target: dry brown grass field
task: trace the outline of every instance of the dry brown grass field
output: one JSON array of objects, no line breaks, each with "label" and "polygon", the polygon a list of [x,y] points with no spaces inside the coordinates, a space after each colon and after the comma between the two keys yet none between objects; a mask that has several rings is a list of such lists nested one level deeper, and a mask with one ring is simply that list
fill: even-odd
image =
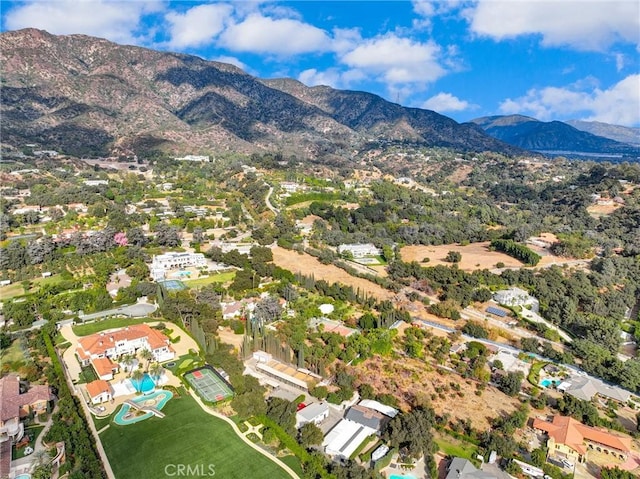
[{"label": "dry brown grass field", "polygon": [[367,294],[380,300],[390,300],[394,297],[393,293],[368,280],[351,276],[345,271],[333,265],[324,265],[314,257],[305,253],[300,253],[277,247],[272,249],[275,264],[294,273],[294,274],[299,272],[308,275],[313,274],[316,280],[324,280],[330,283],[340,283],[351,286],[355,289],[359,289]]},{"label": "dry brown grass field", "polygon": [[444,260],[449,251],[461,252],[462,260],[458,265],[460,269],[467,271],[472,271],[482,269],[491,269],[496,268],[496,264],[500,262],[504,263],[505,267],[522,267],[523,263],[503,253],[496,251],[490,251],[489,246],[489,242],[480,242],[463,246],[456,244],[441,245],[437,246],[417,245],[407,246],[401,249],[401,256],[404,262],[416,261],[421,262],[425,258],[430,258],[429,262],[422,265],[429,266],[444,265],[451,266],[452,264]]},{"label": "dry brown grass field", "polygon": [[[404,357],[400,360],[396,358],[376,356],[358,365],[354,369],[358,384],[364,382],[371,384],[376,392],[391,394],[397,398],[399,406],[402,410],[408,410],[411,403],[420,402],[430,404],[438,415],[449,414],[452,420],[459,419],[470,419],[475,429],[484,430],[490,428],[490,420],[500,415],[513,412],[518,406],[519,402],[518,398],[510,398],[493,387],[487,386],[480,396],[476,395],[476,383],[471,380],[465,380],[455,373],[439,370],[421,360]],[[452,384],[459,385],[460,391],[453,390]]]}]

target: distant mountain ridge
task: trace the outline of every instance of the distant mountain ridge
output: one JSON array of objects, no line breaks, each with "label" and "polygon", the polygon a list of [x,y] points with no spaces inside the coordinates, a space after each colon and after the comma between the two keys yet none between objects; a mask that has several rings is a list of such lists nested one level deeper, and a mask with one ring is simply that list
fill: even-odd
[{"label": "distant mountain ridge", "polygon": [[521,154],[522,150],[495,139],[473,124],[460,124],[433,111],[402,107],[369,93],[337,90],[327,87],[307,87],[294,80],[260,80],[231,65],[207,61],[191,55],[161,52],[138,47],[118,45],[109,41],[83,35],[55,36],[36,28],[0,33],[0,58],[3,66],[1,108],[3,119],[0,126],[3,142],[18,146],[30,143],[76,155],[134,153],[142,150],[157,149],[177,153],[212,151],[252,152],[277,150],[303,157],[345,157],[373,141],[409,142],[416,145],[449,147],[464,151],[495,151],[507,154]]},{"label": "distant mountain ridge", "polygon": [[521,115],[507,115],[503,116],[493,116],[478,118],[471,121],[493,137],[522,148],[535,151],[580,152],[598,154],[615,154],[637,156],[640,150],[637,146],[617,141],[580,130],[566,123],[559,121],[543,122],[533,118]]},{"label": "distant mountain ridge", "polygon": [[611,139],[616,141],[633,145],[640,146],[640,128],[617,125],[594,121],[570,120],[565,122],[577,129],[583,131],[602,137]]}]

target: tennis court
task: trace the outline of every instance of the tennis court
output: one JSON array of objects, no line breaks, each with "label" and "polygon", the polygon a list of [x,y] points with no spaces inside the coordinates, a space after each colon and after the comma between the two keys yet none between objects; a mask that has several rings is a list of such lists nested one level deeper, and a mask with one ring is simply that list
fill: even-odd
[{"label": "tennis court", "polygon": [[185,378],[192,387],[193,387],[203,400],[214,403],[222,401],[232,397],[233,392],[229,385],[210,368],[206,367],[191,371],[185,374]]},{"label": "tennis court", "polygon": [[171,279],[172,280],[167,280],[159,281],[158,283],[162,285],[167,291],[181,291],[187,289],[187,287],[183,282],[179,280]]}]

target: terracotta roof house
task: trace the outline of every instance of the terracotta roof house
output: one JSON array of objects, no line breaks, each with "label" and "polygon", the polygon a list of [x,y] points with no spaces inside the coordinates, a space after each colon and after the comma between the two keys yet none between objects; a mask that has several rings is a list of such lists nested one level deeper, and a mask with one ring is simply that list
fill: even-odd
[{"label": "terracotta roof house", "polygon": [[112,389],[110,385],[107,381],[99,379],[91,382],[86,385],[86,389],[89,396],[92,404],[97,404],[111,400],[113,393]]},{"label": "terracotta roof house", "polygon": [[119,368],[118,364],[114,363],[110,358],[106,357],[100,357],[96,358],[90,358],[90,362],[98,375],[99,379],[104,380],[112,380],[115,372],[117,372]]},{"label": "terracotta roof house", "polygon": [[614,434],[606,430],[584,425],[571,417],[556,415],[551,422],[536,418],[533,422],[533,428],[547,433],[548,439],[547,446],[550,454],[580,462],[584,462],[589,450],[607,453],[621,459],[626,459],[632,447],[631,438]]},{"label": "terracotta roof house", "polygon": [[23,426],[19,419],[26,417],[31,412],[38,414],[46,411],[48,404],[53,398],[48,385],[34,385],[27,391],[23,393],[20,392],[20,381],[18,376],[14,375],[9,375],[0,379],[0,442],[8,439],[19,440],[23,433]]},{"label": "terracotta roof house", "polygon": [[83,337],[79,341],[76,349],[76,353],[82,366],[86,366],[100,358],[116,358],[124,354],[134,354],[141,349],[146,349],[151,351],[156,361],[163,362],[174,358],[176,352],[171,348],[169,338],[159,331],[150,327],[146,324],[137,324],[116,330],[98,333]]}]

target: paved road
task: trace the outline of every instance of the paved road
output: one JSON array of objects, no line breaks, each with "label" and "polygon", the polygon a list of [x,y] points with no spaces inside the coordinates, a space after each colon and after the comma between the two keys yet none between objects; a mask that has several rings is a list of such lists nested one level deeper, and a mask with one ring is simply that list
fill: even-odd
[{"label": "paved road", "polygon": [[273,186],[269,186],[269,190],[265,198],[265,202],[268,209],[272,211],[275,215],[279,213],[278,209],[274,207],[270,201],[270,199],[274,190]]}]

